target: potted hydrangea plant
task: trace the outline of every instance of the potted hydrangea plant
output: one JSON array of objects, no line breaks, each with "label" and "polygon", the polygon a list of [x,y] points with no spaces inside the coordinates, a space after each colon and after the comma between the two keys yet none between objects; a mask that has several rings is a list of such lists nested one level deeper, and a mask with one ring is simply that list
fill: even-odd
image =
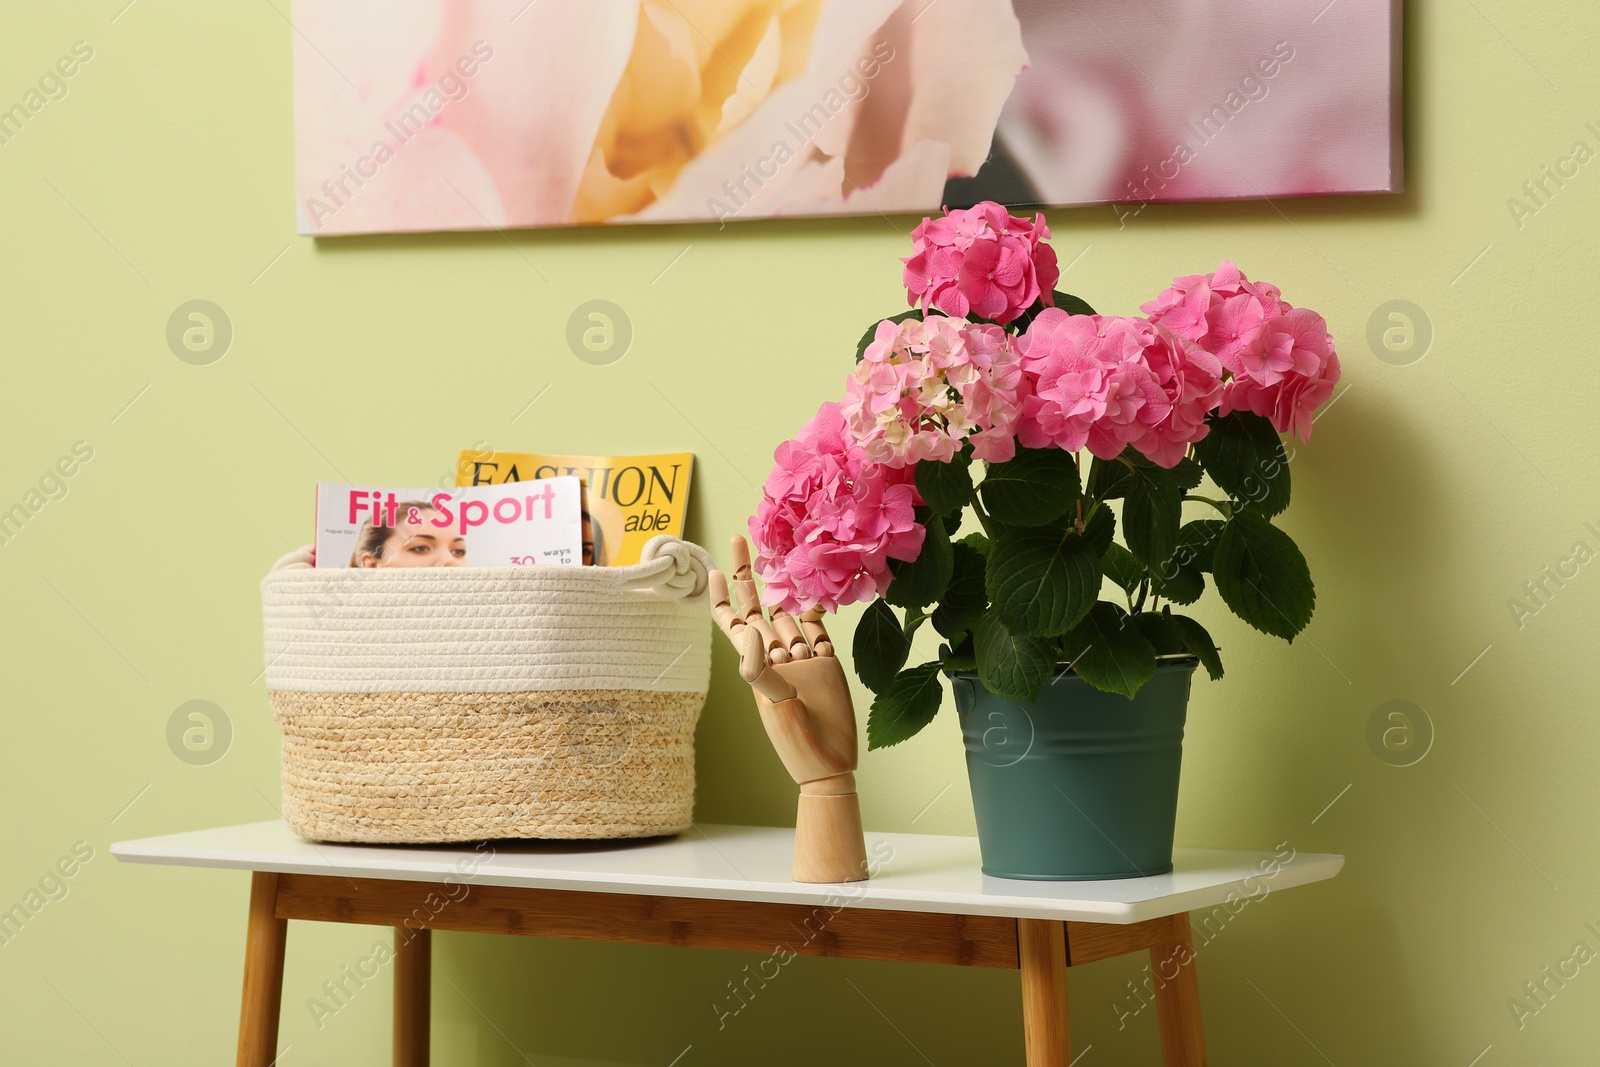
[{"label": "potted hydrangea plant", "polygon": [[[852,641],[855,671],[874,695],[867,730],[871,749],[904,742],[934,718],[942,701],[941,675],[951,677],[964,736],[985,869],[995,875],[1044,878],[1126,877],[1169,870],[1188,686],[1197,664],[1220,679],[1222,659],[1206,628],[1187,611],[1211,586],[1234,615],[1266,634],[1292,641],[1311,619],[1316,595],[1304,556],[1273,520],[1290,502],[1290,472],[1280,433],[1309,438],[1313,412],[1332,395],[1340,367],[1324,319],[1226,263],[1210,274],[1179,278],[1133,317],[1097,314],[1083,299],[1054,290],[1059,277],[1043,216],[1023,220],[988,202],[921,221],[903,271],[912,310],[876,322],[863,335],[845,392],[781,447],[751,527],[766,602],[793,613],[869,601]],[[913,636],[928,625],[943,639],[936,660],[907,666]]]}]

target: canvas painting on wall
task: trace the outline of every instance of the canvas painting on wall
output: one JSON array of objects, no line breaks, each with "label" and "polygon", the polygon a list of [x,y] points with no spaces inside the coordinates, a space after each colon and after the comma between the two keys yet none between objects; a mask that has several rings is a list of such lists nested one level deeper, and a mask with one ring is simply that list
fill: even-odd
[{"label": "canvas painting on wall", "polygon": [[993,198],[1015,206],[1118,203],[1121,217],[1152,201],[1390,192],[1399,190],[1399,0],[1295,0],[1245,5],[1222,0],[519,0],[294,0],[293,15],[297,206],[302,234],[318,235],[933,211]]}]

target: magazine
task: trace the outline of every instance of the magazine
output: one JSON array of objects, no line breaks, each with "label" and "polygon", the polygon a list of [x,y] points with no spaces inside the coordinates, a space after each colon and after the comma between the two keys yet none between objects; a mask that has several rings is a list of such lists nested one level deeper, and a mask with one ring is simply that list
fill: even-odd
[{"label": "magazine", "polygon": [[493,485],[572,474],[584,482],[583,563],[591,565],[625,566],[639,562],[643,546],[650,538],[663,533],[683,538],[693,459],[690,453],[615,457],[463,450],[458,457],[456,481],[457,486]]},{"label": "magazine", "polygon": [[579,565],[583,554],[582,486],[578,477],[562,476],[505,485],[447,489],[404,489],[324,483],[318,485],[315,548],[316,568],[355,568],[432,566]]}]

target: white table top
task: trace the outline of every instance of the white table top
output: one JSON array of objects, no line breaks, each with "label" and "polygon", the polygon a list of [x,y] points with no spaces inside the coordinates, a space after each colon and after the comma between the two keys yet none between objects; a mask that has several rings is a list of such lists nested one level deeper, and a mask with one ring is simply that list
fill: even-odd
[{"label": "white table top", "polygon": [[[1177,848],[1171,874],[1121,880],[1060,882],[1002,879],[981,874],[977,838],[867,832],[868,855],[884,860],[872,880],[845,887],[791,882],[793,829],[703,824],[675,838],[632,842],[494,842],[489,846],[393,846],[316,844],[300,839],[277,820],[115,843],[111,854],[128,862],[319,875],[441,882],[448,873],[457,881],[491,885],[696,898],[818,905],[847,893],[852,906],[897,911],[1051,919],[1126,924],[1221,904],[1232,894],[1259,900],[1263,893],[1331,878],[1344,866],[1341,856]],[[462,859],[488,856],[470,877],[462,877]]]}]

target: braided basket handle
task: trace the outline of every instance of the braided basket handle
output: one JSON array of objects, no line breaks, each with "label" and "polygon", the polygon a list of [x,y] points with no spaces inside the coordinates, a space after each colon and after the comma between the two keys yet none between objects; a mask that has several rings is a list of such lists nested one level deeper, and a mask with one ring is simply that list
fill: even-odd
[{"label": "braided basket handle", "polygon": [[624,568],[623,589],[656,590],[666,595],[683,599],[693,599],[704,595],[708,587],[708,573],[714,566],[708,554],[699,546],[668,534],[661,534],[652,538],[642,547],[640,563]]}]

